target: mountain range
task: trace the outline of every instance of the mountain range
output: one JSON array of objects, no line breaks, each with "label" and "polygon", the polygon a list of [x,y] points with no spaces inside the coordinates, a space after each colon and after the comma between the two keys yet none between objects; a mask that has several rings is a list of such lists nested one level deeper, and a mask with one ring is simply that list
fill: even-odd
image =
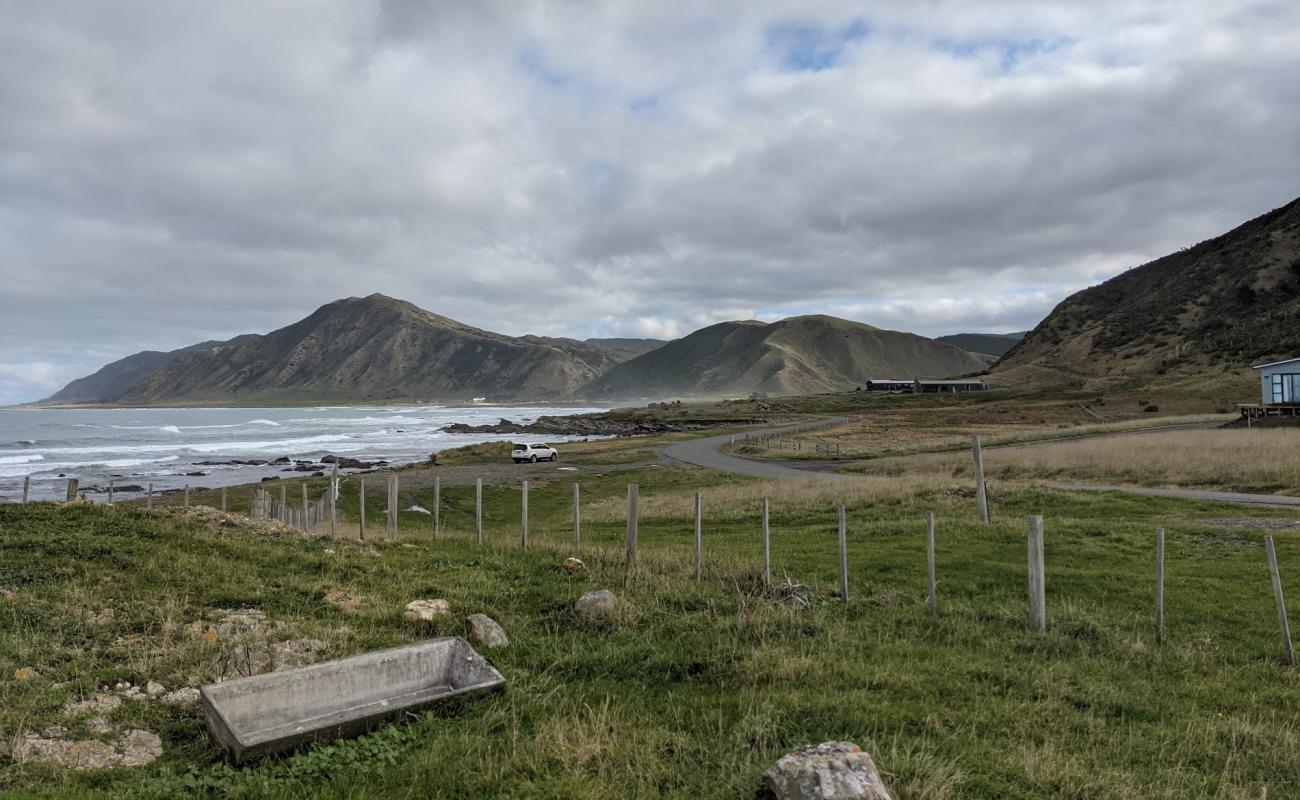
[{"label": "mountain range", "polygon": [[723,322],[670,343],[652,339],[576,339],[534,336],[511,337],[476,328],[377,293],[328,303],[303,320],[267,334],[247,334],[227,341],[202,343],[170,352],[145,351],[112,363],[91,375],[75,380],[42,402],[133,405],[464,400],[477,396],[502,401],[741,395],[757,391],[780,395],[849,389],[872,377],[941,377],[983,370],[985,361],[950,344],[826,316],[797,317],[770,324],[754,321]]},{"label": "mountain range", "polygon": [[1300,355],[1300,203],[1300,198],[1243,224],[1229,232],[1129,270],[1116,277],[1066,298],[1033,330],[1007,352],[991,372],[993,381],[1008,384],[1091,384],[1120,381],[1146,384],[1228,374],[1241,383],[1253,363]]}]

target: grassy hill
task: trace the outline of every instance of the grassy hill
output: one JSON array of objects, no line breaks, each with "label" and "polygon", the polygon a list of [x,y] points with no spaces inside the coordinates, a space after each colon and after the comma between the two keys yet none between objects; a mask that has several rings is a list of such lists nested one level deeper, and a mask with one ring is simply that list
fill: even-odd
[{"label": "grassy hill", "polygon": [[1027,332],[1017,332],[1004,334],[963,333],[936,337],[936,341],[948,343],[970,352],[997,357],[1001,357],[1017,343],[1023,339]]},{"label": "grassy hill", "polygon": [[960,348],[913,334],[879,329],[868,325],[827,316],[796,316],[770,324],[752,320],[720,323],[698,331],[614,367],[581,391],[584,396],[595,398],[618,398],[745,395],[754,392],[788,395],[841,391],[860,386],[870,378],[945,377],[981,370],[985,362]]},{"label": "grassy hill", "polygon": [[1250,387],[1249,366],[1261,360],[1300,355],[1300,200],[1296,200],[1218,237],[1150,262],[1067,298],[996,365],[993,380],[1008,383],[1068,383],[1097,385],[1120,380],[1148,384],[1217,381],[1243,390]]}]

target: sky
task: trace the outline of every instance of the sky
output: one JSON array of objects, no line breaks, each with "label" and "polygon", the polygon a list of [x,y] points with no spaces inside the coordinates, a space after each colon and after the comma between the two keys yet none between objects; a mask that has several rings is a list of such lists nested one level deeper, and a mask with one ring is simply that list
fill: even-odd
[{"label": "sky", "polygon": [[713,322],[820,312],[925,335],[1030,329],[1067,295],[1159,256],[1217,235],[1300,194],[1300,4],[1294,0],[767,2],[420,2],[368,0],[152,1],[0,0],[0,362],[0,403],[34,400],[120,356],[283,327],[333,299],[383,292],[478,327],[514,335],[676,337]]}]

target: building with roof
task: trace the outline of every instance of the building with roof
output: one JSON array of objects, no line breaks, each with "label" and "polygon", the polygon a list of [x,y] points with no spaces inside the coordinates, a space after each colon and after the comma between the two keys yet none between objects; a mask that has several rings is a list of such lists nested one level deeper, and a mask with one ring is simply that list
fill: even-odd
[{"label": "building with roof", "polygon": [[1300,357],[1281,361],[1255,365],[1254,369],[1259,371],[1261,383],[1261,404],[1266,405],[1300,405]]}]

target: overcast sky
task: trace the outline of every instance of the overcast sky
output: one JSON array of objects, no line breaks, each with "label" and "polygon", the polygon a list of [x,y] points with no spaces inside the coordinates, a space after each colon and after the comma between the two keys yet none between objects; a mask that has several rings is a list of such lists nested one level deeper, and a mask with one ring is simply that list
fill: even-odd
[{"label": "overcast sky", "polygon": [[339,297],[384,292],[473,325],[510,334],[674,337],[718,320],[826,313],[927,335],[1030,328],[1067,294],[1160,255],[1217,234],[1300,195],[1300,4],[1294,0],[841,3],[489,2],[0,1],[0,403],[36,399],[122,355],[280,327]]}]

